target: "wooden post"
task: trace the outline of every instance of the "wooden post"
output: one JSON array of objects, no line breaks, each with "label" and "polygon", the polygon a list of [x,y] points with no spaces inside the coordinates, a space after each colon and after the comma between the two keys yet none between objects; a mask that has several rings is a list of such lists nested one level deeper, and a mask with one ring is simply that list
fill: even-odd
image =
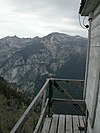
[{"label": "wooden post", "polygon": [[44,90],[44,92],[42,102],[41,112],[42,112],[45,105],[46,95],[46,90]]},{"label": "wooden post", "polygon": [[52,82],[53,81],[49,80],[49,96],[48,109],[48,116],[50,117],[52,114],[52,101],[53,91],[52,86]]}]

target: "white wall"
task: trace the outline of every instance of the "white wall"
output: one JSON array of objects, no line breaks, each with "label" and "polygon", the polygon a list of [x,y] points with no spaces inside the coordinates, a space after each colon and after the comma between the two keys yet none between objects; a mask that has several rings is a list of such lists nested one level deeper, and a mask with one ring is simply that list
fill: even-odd
[{"label": "white wall", "polygon": [[[88,123],[88,128],[87,133],[100,133],[100,91],[99,92],[97,95],[96,93],[98,85],[98,82],[100,82],[99,78],[100,60],[100,56],[99,58],[100,54],[100,4],[95,10],[93,14],[94,18],[92,21],[91,32],[91,42],[90,46],[89,63],[88,76],[86,92],[86,103],[89,114]],[[94,126],[92,129],[91,124],[92,121],[91,121],[93,113],[94,108],[94,104],[96,101],[97,100],[96,117],[95,116]],[[100,86],[99,85],[99,90],[100,90]],[[97,97],[94,96],[98,95],[97,96]]]}]

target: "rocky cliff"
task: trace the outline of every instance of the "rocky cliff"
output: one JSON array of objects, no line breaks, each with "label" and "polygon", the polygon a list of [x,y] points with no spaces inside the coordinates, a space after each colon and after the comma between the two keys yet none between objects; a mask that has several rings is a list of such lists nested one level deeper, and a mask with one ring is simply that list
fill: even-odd
[{"label": "rocky cliff", "polygon": [[17,36],[11,37],[7,37],[0,39],[0,75],[4,77],[8,82],[15,84],[21,88],[23,90],[28,92],[29,93],[34,94],[34,91],[36,91],[41,87],[44,82],[46,78],[50,77],[71,78],[79,78],[83,79],[84,77],[85,63],[86,51],[87,43],[87,39],[79,36],[70,36],[65,34],[59,33],[53,33],[41,38],[37,37],[33,38],[18,38]]}]

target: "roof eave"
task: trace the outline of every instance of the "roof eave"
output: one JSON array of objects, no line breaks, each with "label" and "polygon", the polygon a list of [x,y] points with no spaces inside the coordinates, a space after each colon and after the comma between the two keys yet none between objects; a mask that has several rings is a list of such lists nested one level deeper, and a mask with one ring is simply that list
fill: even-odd
[{"label": "roof eave", "polygon": [[100,2],[100,0],[94,0],[96,1],[92,0],[86,0],[84,6],[81,8],[80,6],[80,12],[79,13],[83,16],[88,16],[90,12],[94,11],[96,7],[97,7]]}]

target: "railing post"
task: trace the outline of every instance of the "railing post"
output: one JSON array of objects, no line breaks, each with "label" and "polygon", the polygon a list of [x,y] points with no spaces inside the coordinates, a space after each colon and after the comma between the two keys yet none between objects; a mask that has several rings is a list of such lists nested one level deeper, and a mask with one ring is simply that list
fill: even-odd
[{"label": "railing post", "polygon": [[52,80],[49,80],[49,96],[48,109],[48,116],[50,117],[52,114],[52,101],[53,91],[52,84]]},{"label": "railing post", "polygon": [[43,98],[42,103],[41,112],[42,112],[45,105],[46,95],[46,90],[44,90]]}]

